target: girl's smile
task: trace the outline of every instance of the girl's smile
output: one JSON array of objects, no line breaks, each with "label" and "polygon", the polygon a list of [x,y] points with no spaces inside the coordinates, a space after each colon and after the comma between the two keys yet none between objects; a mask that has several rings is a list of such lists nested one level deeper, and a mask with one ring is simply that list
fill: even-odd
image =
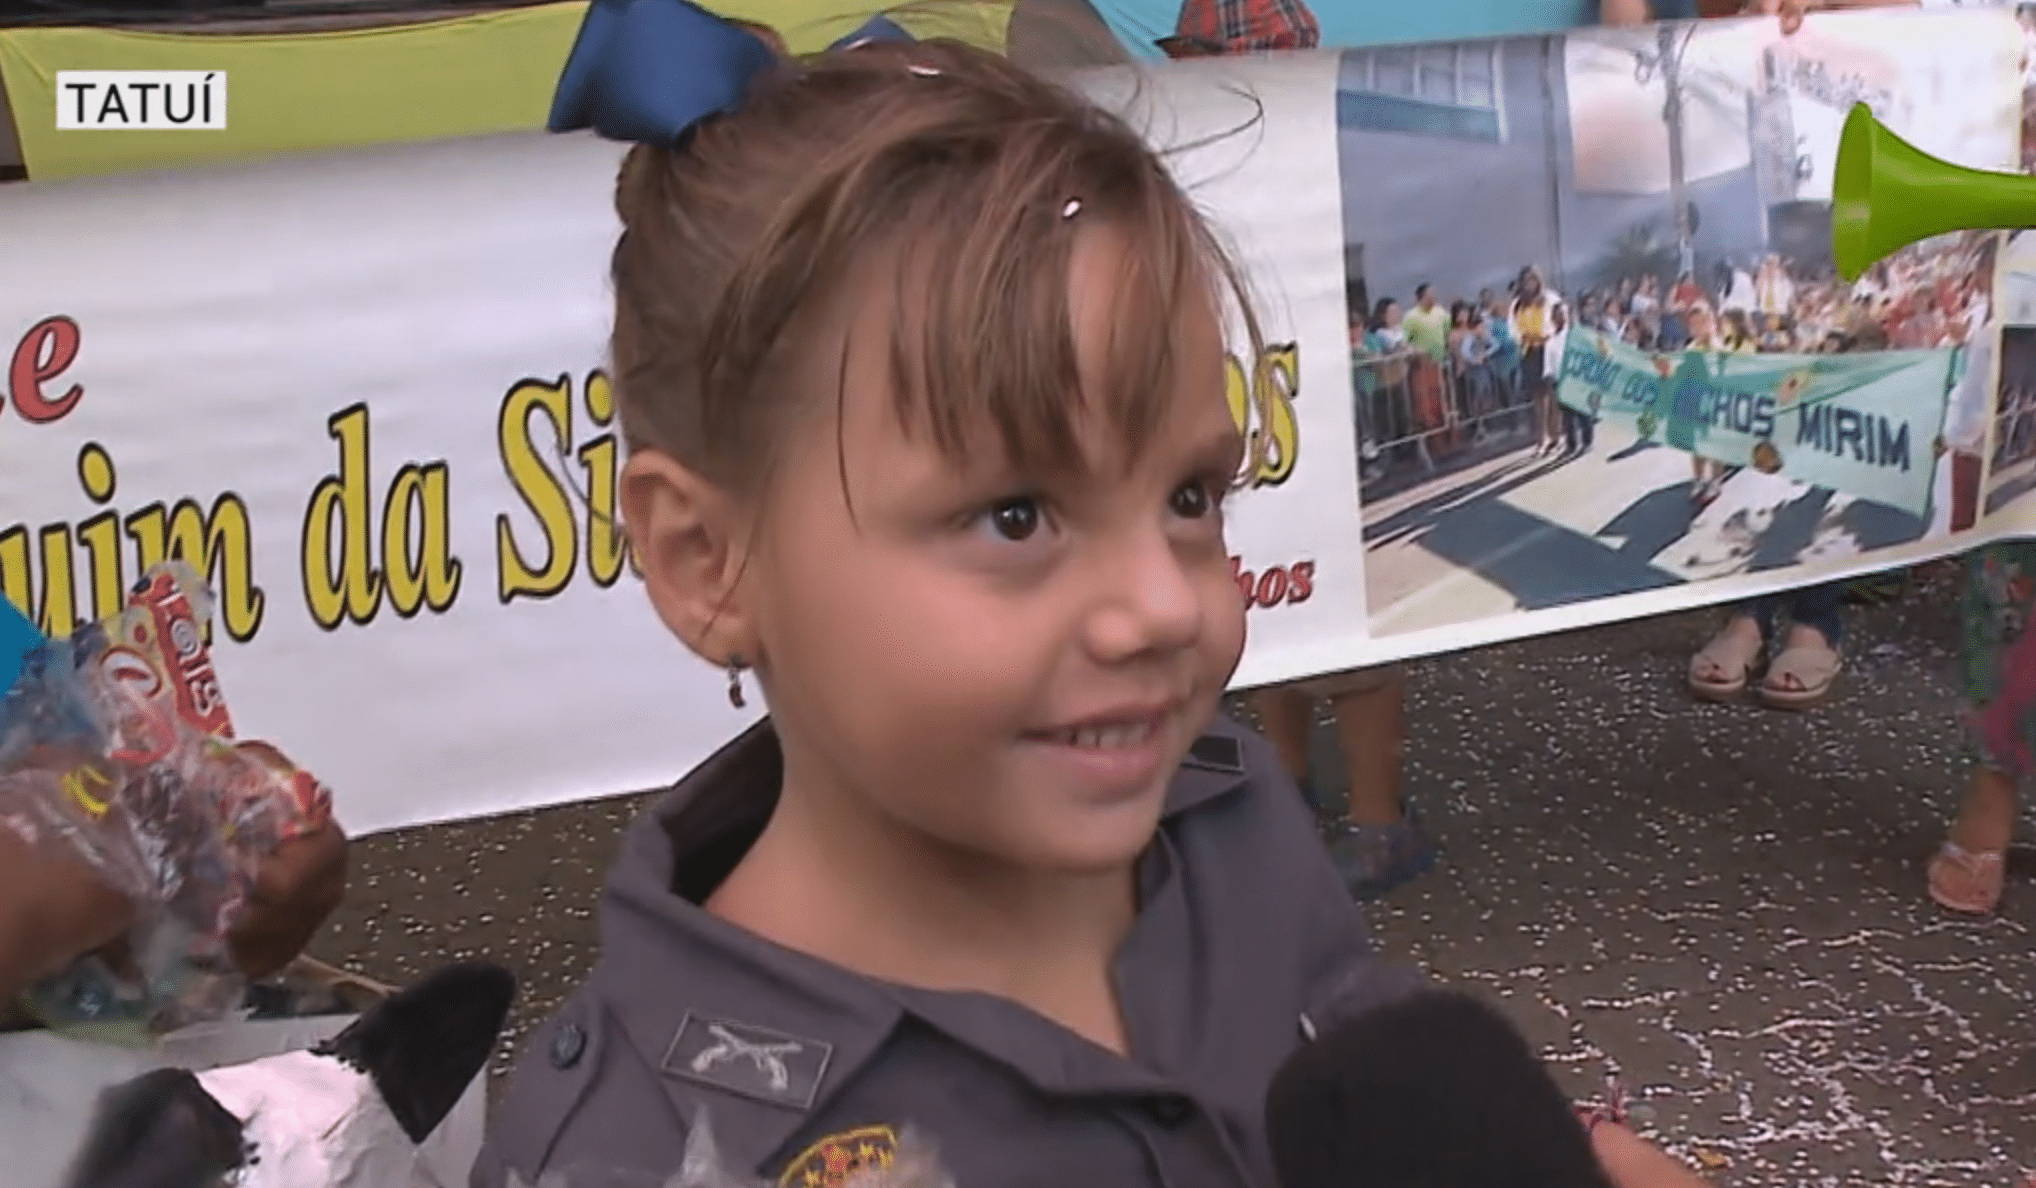
[{"label": "girl's smile", "polygon": [[1079,718],[1067,725],[1029,732],[1023,736],[1021,742],[1050,766],[1040,777],[1093,793],[1098,800],[1121,800],[1143,795],[1170,774],[1201,722],[1189,720],[1190,698],[1185,695],[1140,705],[1130,703]]}]

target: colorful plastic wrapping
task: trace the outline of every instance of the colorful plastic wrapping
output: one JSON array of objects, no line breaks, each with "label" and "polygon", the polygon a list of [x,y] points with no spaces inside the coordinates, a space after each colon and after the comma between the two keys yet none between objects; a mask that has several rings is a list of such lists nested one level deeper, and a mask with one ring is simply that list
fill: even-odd
[{"label": "colorful plastic wrapping", "polygon": [[23,1005],[46,1026],[115,1042],[141,1042],[179,1027],[223,1018],[239,1011],[247,986],[229,958],[227,939],[262,860],[281,842],[330,818],[329,793],[266,743],[237,740],[203,640],[211,601],[196,573],[179,562],[153,568],[119,614],[33,652],[0,704],[0,823],[35,846],[67,846],[136,904],[139,917],[124,939],[29,989]]}]

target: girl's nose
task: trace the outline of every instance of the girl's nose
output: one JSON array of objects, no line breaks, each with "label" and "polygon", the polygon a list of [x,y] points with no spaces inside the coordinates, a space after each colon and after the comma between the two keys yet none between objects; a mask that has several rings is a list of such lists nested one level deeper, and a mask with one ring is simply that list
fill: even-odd
[{"label": "girl's nose", "polygon": [[1114,663],[1183,650],[1194,645],[1200,638],[1205,615],[1206,579],[1199,584],[1176,546],[1158,533],[1135,546],[1112,549],[1098,560],[1109,595],[1098,601],[1088,628],[1089,645],[1100,661]]}]

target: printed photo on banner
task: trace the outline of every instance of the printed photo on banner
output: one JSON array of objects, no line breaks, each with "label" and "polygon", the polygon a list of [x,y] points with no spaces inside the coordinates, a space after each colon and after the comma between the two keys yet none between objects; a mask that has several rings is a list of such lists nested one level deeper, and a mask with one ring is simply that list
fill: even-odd
[{"label": "printed photo on banner", "polygon": [[2029,527],[2036,527],[2036,463],[2036,327],[2008,325],[2002,332],[1998,406],[1993,421],[1991,463],[1987,480],[1986,515],[2010,521],[2030,516]]},{"label": "printed photo on banner", "polygon": [[1692,24],[1534,40],[1355,51],[1344,55],[1338,100],[1353,382],[1371,632],[1391,635],[1744,573],[1839,561],[1969,528],[1977,518],[1993,352],[1972,350],[1990,324],[1997,235],[1961,232],[1899,251],[1852,286],[1839,281],[1830,256],[1832,171],[1840,127],[1856,101],[1924,151],[1973,168],[2014,169],[2020,156],[2022,36],[2007,12],[1976,42],[1973,14],[1902,14],[1817,20],[1787,39],[1769,21]]},{"label": "printed photo on banner", "polygon": [[[2036,233],[2024,231],[2011,234],[1998,257],[1996,283],[2001,329],[1998,372],[1986,476],[1985,516],[2028,531],[2036,522],[2036,418]],[[2026,6],[2017,11],[2025,48],[2022,84],[2021,172],[2036,175],[2036,7]]]}]

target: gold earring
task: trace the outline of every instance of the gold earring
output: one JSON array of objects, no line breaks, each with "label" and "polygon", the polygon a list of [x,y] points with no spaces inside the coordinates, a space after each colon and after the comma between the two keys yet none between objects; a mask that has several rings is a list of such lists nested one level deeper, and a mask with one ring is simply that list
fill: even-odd
[{"label": "gold earring", "polygon": [[746,707],[746,700],[742,685],[742,673],[746,665],[741,655],[731,655],[726,664],[728,683],[728,698],[734,708],[741,709]]}]

